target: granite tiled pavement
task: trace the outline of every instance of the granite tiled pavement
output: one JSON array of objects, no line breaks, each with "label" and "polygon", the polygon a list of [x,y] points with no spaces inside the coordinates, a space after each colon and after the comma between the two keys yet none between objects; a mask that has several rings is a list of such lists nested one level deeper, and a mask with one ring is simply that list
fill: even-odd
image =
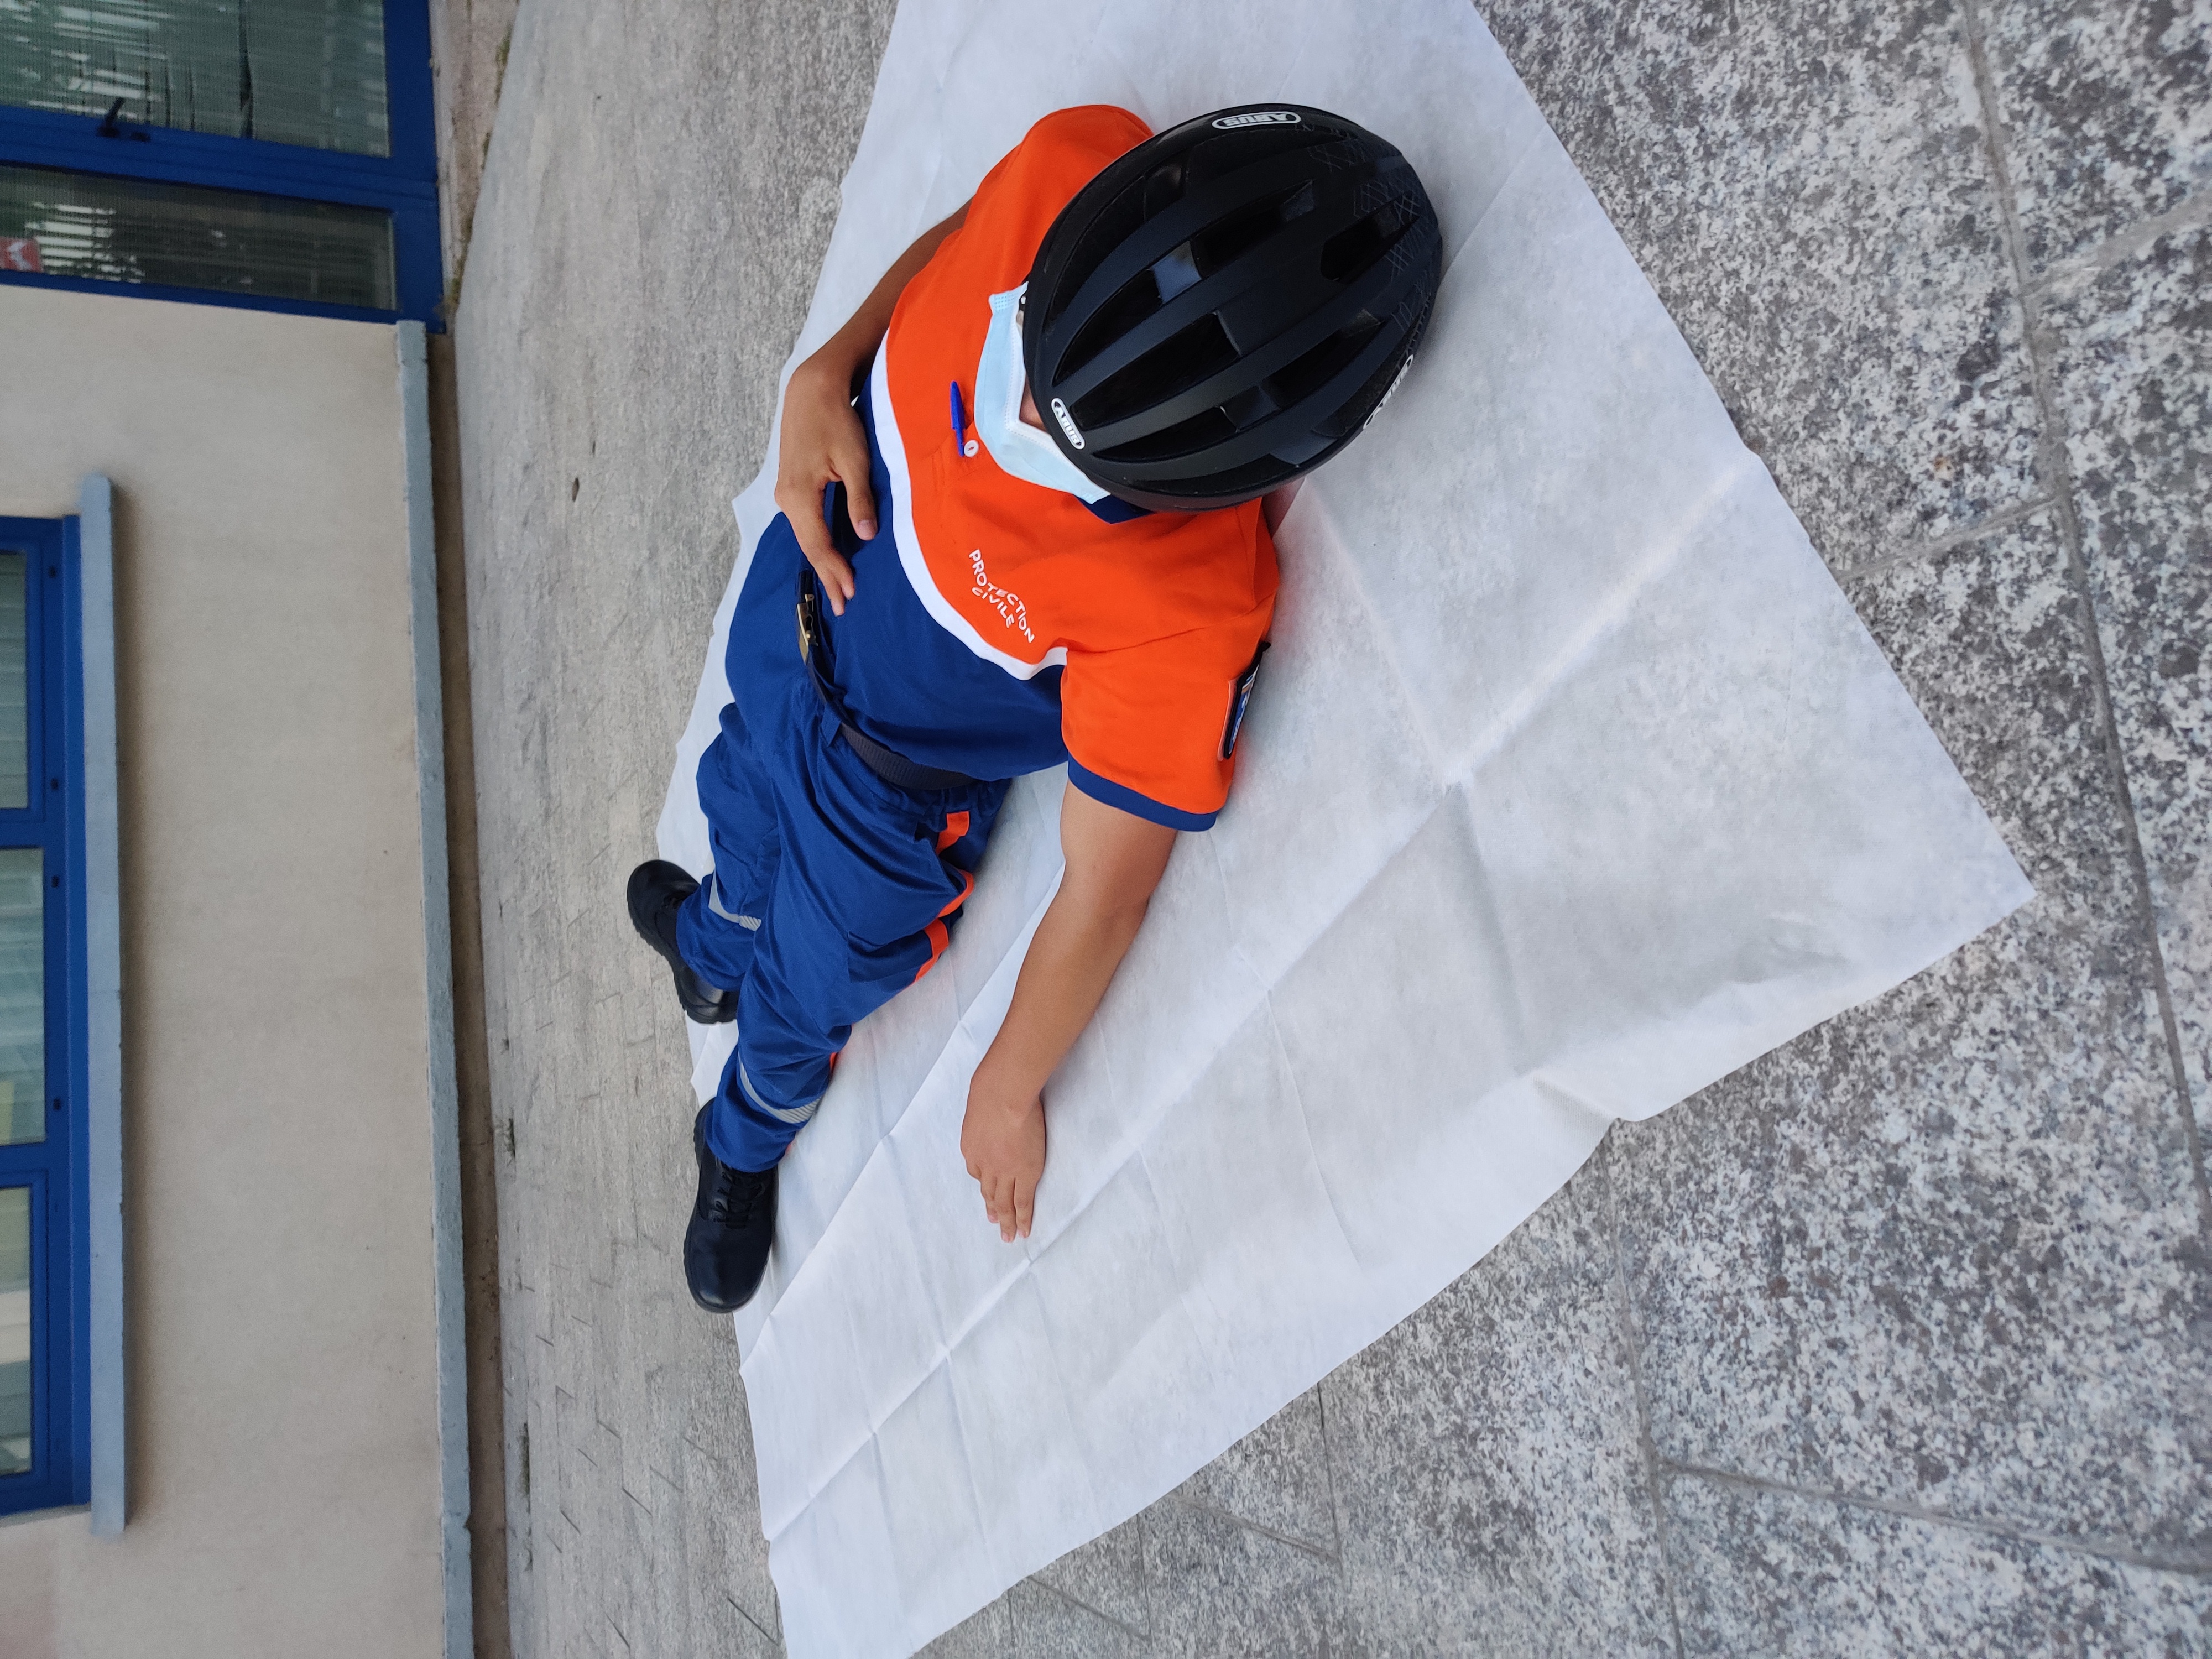
[{"label": "granite tiled pavement", "polygon": [[[1485,15],[1843,585],[2035,883],[2034,901],[1945,963],[1607,1144],[1568,1186],[1463,1279],[1158,1505],[1024,1583],[931,1650],[950,1655],[2039,1653],[2202,1654],[2212,1649],[2212,1216],[2203,1165],[2212,1083],[2212,8],[2203,0],[1885,0],[1763,9],[1729,0],[1501,0]],[[513,1624],[519,1654],[756,1654],[778,1650],[742,1386],[728,1326],[690,1309],[674,1259],[690,1183],[684,1037],[659,967],[626,936],[620,886],[651,834],[710,612],[736,550],[726,498],[758,465],[774,377],[802,318],[890,21],[887,0],[609,6],[526,0],[512,34],[458,317],[490,1045],[500,1135]]]}]

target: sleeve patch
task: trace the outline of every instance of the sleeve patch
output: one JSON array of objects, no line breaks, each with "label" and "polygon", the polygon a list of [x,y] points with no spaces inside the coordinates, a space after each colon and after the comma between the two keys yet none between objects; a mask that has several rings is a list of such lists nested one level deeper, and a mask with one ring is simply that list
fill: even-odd
[{"label": "sleeve patch", "polygon": [[1271,642],[1263,640],[1259,644],[1251,661],[1232,684],[1232,693],[1218,750],[1219,758],[1225,761],[1231,757],[1264,658]]}]

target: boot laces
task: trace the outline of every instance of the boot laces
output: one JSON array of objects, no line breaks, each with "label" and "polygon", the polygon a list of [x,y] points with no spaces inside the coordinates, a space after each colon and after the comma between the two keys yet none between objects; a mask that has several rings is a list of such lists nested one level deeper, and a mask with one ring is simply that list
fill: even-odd
[{"label": "boot laces", "polygon": [[769,1188],[772,1172],[746,1172],[722,1164],[710,1183],[704,1207],[707,1218],[716,1224],[740,1230],[750,1226],[757,1216]]}]

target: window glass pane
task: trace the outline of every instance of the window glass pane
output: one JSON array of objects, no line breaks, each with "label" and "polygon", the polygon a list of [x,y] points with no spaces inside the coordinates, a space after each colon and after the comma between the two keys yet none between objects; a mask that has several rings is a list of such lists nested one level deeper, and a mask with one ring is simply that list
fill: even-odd
[{"label": "window glass pane", "polygon": [[27,1188],[0,1188],[0,1475],[23,1474],[32,1468],[31,1310],[30,1306],[30,1194]]},{"label": "window glass pane", "polygon": [[121,283],[160,284],[386,310],[396,310],[391,217],[384,210],[110,178],[54,170],[0,166],[0,244],[11,244],[9,262],[15,268]]},{"label": "window glass pane", "polygon": [[42,851],[35,848],[0,849],[0,1145],[24,1144],[45,1139],[44,904]]},{"label": "window glass pane", "polygon": [[0,553],[0,810],[21,810],[28,805],[27,637],[27,560],[21,553]]},{"label": "window glass pane", "polygon": [[0,103],[104,118],[120,99],[119,121],[376,155],[390,154],[382,0],[0,0]]}]

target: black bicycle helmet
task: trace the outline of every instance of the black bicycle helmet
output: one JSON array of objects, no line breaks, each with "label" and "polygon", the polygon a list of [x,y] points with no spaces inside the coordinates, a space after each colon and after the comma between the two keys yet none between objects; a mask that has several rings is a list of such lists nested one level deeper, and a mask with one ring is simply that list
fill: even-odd
[{"label": "black bicycle helmet", "polygon": [[1202,116],[1152,137],[1110,164],[1077,194],[1047,232],[1030,275],[1023,320],[1025,368],[1046,429],[1075,467],[1118,498],[1148,508],[1198,510],[1248,501],[1321,465],[1356,437],[1395,388],[1419,345],[1440,282],[1443,244],[1437,215],[1412,166],[1395,147],[1347,119],[1309,106],[1255,104]]}]

